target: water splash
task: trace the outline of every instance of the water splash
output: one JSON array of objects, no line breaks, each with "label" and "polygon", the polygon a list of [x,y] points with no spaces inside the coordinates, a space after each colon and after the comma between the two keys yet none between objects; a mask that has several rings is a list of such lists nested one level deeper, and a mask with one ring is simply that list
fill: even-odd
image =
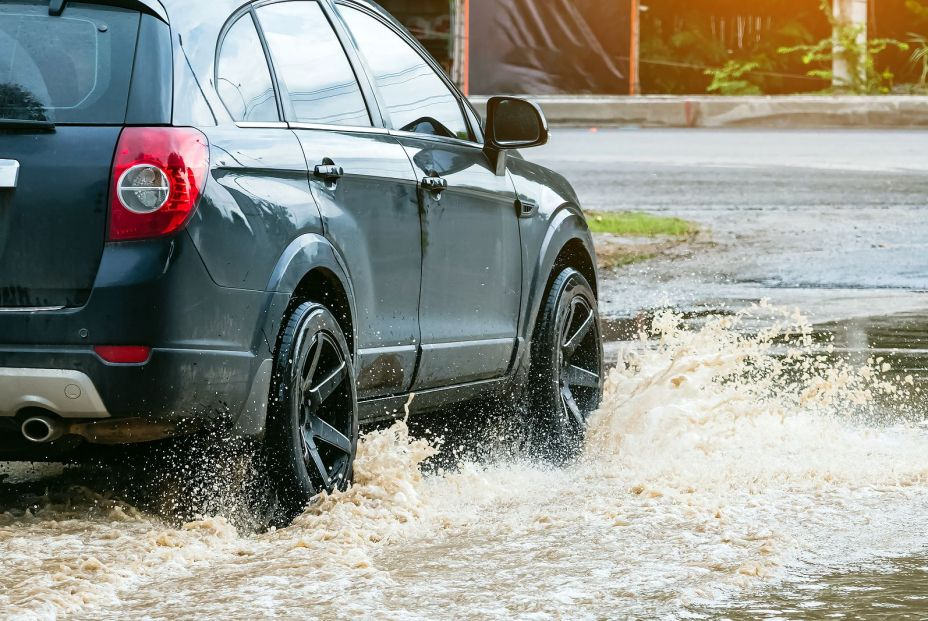
[{"label": "water splash", "polygon": [[220,517],[198,520],[178,529],[118,501],[78,488],[43,497],[0,515],[0,609],[11,618],[122,618],[129,616],[244,619],[266,616],[401,619],[475,618],[594,619],[616,616],[667,617],[723,603],[777,582],[917,549],[928,520],[928,438],[918,424],[919,398],[912,382],[888,380],[886,361],[875,358],[858,367],[836,358],[799,316],[787,316],[750,336],[743,329],[751,316],[715,317],[698,329],[687,329],[677,315],[658,315],[646,339],[627,348],[621,365],[610,373],[603,407],[592,419],[584,458],[568,469],[554,470],[514,458],[489,465],[463,463],[455,471],[423,476],[421,466],[437,449],[411,436],[405,422],[368,434],[360,445],[353,488],[318,500],[288,529],[244,537]]}]

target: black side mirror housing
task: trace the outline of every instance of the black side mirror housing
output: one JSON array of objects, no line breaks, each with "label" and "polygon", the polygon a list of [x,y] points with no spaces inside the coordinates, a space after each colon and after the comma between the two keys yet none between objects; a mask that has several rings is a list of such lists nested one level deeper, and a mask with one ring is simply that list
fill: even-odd
[{"label": "black side mirror housing", "polygon": [[550,136],[547,122],[541,107],[536,103],[513,97],[491,97],[487,104],[486,140],[485,150],[498,175],[505,175],[505,156],[507,150],[530,148],[546,144]]}]

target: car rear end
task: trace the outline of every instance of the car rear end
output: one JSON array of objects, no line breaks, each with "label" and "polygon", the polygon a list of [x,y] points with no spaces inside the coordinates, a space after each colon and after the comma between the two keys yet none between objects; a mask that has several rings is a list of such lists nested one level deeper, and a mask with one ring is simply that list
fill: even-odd
[{"label": "car rear end", "polygon": [[0,214],[0,459],[52,459],[86,442],[117,443],[156,439],[175,432],[173,418],[226,411],[245,401],[254,372],[253,335],[230,329],[228,315],[259,317],[265,296],[221,290],[212,282],[184,227],[193,214],[209,176],[209,146],[197,129],[171,127],[173,90],[171,30],[158,6],[136,2],[77,3],[49,2],[0,2]]}]

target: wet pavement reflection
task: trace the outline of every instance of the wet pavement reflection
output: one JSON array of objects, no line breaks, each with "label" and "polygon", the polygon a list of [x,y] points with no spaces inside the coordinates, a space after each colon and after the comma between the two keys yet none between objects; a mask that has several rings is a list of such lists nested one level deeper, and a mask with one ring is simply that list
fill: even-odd
[{"label": "wet pavement reflection", "polygon": [[773,592],[758,594],[751,603],[744,602],[728,607],[725,611],[706,609],[694,613],[734,621],[767,619],[842,620],[904,621],[925,619],[928,614],[928,552],[914,557],[888,560],[865,569],[797,580],[787,585],[781,585]]}]

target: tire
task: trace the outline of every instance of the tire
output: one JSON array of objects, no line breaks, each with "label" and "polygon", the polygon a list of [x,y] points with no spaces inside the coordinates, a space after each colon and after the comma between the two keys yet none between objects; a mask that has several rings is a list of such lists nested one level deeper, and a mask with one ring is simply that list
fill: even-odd
[{"label": "tire", "polygon": [[346,489],[351,483],[359,433],[356,382],[351,353],[342,330],[332,313],[322,305],[308,302],[296,308],[285,325],[277,348],[265,439],[266,458],[269,484],[273,493],[273,520],[279,525],[289,524],[317,494]]},{"label": "tire", "polygon": [[603,354],[600,324],[596,297],[586,278],[574,269],[567,268],[560,272],[555,278],[544,302],[532,341],[531,360],[526,397],[528,414],[528,440],[532,456],[561,466],[576,458],[582,449],[588,418],[601,404],[603,385]]}]

